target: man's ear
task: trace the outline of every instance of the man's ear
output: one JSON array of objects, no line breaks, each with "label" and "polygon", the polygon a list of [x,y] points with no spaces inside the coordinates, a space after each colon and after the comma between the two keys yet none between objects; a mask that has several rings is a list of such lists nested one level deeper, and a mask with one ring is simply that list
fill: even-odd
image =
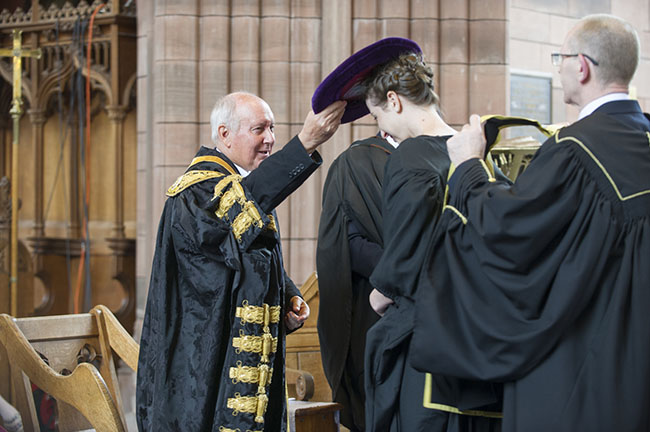
[{"label": "man's ear", "polygon": [[387,92],[387,102],[390,108],[394,111],[398,113],[400,113],[403,109],[401,100],[399,96],[395,91],[391,90]]},{"label": "man's ear", "polygon": [[579,75],[579,82],[583,84],[587,82],[589,80],[591,73],[590,66],[587,59],[581,54],[578,56],[579,66],[580,64]]},{"label": "man's ear", "polygon": [[221,142],[226,146],[224,147],[230,148],[231,145],[230,140],[226,139],[229,137],[230,133],[229,128],[228,130],[227,126],[222,124],[218,127],[217,132],[218,130],[218,137]]}]

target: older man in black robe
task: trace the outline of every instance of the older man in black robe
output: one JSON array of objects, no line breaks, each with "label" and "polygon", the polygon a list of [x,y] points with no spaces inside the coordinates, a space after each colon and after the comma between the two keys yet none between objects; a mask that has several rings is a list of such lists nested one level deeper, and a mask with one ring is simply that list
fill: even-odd
[{"label": "older man in black robe", "polygon": [[302,183],[322,162],[315,148],[329,138],[338,127],[346,103],[337,102],[316,115],[310,112],[300,133],[275,154],[270,154],[275,141],[273,115],[266,102],[254,95],[240,92],[228,95],[218,101],[211,115],[212,136],[217,149],[201,148],[185,173],[169,189],[159,228],[141,342],[136,395],[138,428],[143,431],[285,431],[287,418],[284,367],[284,339],[286,332],[298,328],[309,315],[309,309],[284,271],[275,207]]},{"label": "older man in black robe", "polygon": [[560,53],[553,54],[553,64],[558,65],[566,102],[580,107],[579,120],[545,142],[525,172],[510,186],[495,180],[480,161],[484,154],[485,140],[478,116],[473,116],[462,132],[448,142],[449,155],[457,167],[449,182],[449,200],[438,226],[438,235],[429,248],[430,267],[420,286],[412,362],[418,370],[470,379],[504,382],[503,431],[650,431],[650,152],[650,118],[643,114],[637,102],[628,98],[628,86],[639,61],[639,41],[635,30],[623,20],[604,14],[581,19],[566,37]]}]

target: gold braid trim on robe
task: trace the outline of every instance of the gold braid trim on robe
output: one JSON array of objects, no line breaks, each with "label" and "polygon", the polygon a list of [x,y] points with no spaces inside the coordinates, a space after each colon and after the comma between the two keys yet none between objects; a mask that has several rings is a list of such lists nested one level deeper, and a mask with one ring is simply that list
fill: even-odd
[{"label": "gold braid trim on robe", "polygon": [[270,306],[266,304],[262,306],[253,306],[249,305],[247,300],[242,301],[242,307],[237,307],[235,316],[241,319],[242,324],[246,323],[263,324],[273,323],[274,324],[280,322],[281,306]]},{"label": "gold braid trim on robe", "polygon": [[167,190],[166,195],[170,197],[174,196],[178,194],[190,186],[208,179],[220,177],[224,176],[224,174],[214,171],[195,170],[193,171],[189,171],[178,178]]},{"label": "gold braid trim on robe", "polygon": [[247,366],[243,366],[241,361],[237,361],[236,367],[231,367],[229,371],[229,375],[234,385],[240,382],[254,384],[259,384],[258,393],[261,387],[262,392],[265,391],[264,387],[271,383],[273,369],[265,364],[261,364],[256,367]]},{"label": "gold braid trim on robe", "polygon": [[[199,182],[212,178],[225,176],[222,173],[211,170],[192,170],[186,172],[178,178],[172,186],[167,190],[166,195],[171,197],[176,195],[188,187]],[[188,169],[199,163],[206,162],[214,163],[222,167],[232,174],[235,174],[233,168],[223,159],[217,156],[202,156],[200,157],[195,157],[189,164]]]},{"label": "gold braid trim on robe", "polygon": [[258,423],[264,423],[264,416],[268,403],[268,397],[264,394],[260,394],[256,396],[242,396],[238,393],[235,393],[234,398],[228,398],[227,403],[227,407],[233,410],[233,415],[237,415],[241,412],[251,414],[255,414],[255,421]]}]

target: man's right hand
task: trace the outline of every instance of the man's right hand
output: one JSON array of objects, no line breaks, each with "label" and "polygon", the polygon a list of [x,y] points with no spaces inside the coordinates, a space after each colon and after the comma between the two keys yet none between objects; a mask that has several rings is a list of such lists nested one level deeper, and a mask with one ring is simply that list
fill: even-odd
[{"label": "man's right hand", "polygon": [[306,150],[310,154],[321,144],[326,141],[335,133],[338,128],[347,103],[344,101],[336,101],[317,114],[310,112],[305,120],[303,127],[298,136]]},{"label": "man's right hand", "polygon": [[448,139],[447,144],[448,152],[451,162],[457,167],[467,160],[476,158],[483,159],[485,154],[486,140],[480,116],[473,114],[469,120],[469,124],[464,125],[461,131]]}]

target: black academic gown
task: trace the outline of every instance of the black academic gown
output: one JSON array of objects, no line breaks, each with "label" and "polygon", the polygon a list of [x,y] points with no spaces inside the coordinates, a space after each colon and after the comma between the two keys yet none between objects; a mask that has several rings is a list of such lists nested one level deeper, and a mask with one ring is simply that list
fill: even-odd
[{"label": "black academic gown", "polygon": [[450,182],[450,206],[439,223],[440,232],[429,251],[429,265],[421,286],[413,343],[419,348],[411,357],[416,369],[466,378],[504,382],[504,432],[566,431],[649,431],[650,423],[650,121],[643,116],[636,100],[606,103],[589,116],[565,128],[545,142],[532,161],[513,186],[491,181],[476,159],[459,165]]},{"label": "black academic gown", "polygon": [[277,222],[273,216],[274,208],[306,179],[321,164],[318,152],[309,157],[298,139],[294,138],[282,149],[264,161],[244,179],[238,175],[234,166],[224,155],[214,150],[202,147],[186,172],[169,190],[160,223],[143,326],[137,376],[136,413],[140,431],[285,431],[287,417],[284,372],[284,320],[289,298],[300,293],[284,272]]},{"label": "black academic gown", "polygon": [[[420,272],[425,260],[425,253],[441,214],[445,187],[450,163],[446,147],[447,137],[420,136],[403,141],[393,153],[385,168],[382,208],[384,221],[384,253],[371,277],[371,283],[380,292],[394,301],[383,316],[368,332],[366,343],[366,409],[367,429],[371,431],[403,431],[416,432],[496,430],[500,420],[483,417],[461,416],[444,411],[423,407],[425,375],[413,369],[408,362],[416,305],[419,301],[416,294]],[[499,410],[500,389],[488,384],[468,382],[436,375],[430,388],[436,403],[463,410],[480,408],[492,412]]]},{"label": "black academic gown", "polygon": [[385,164],[393,148],[383,139],[374,137],[361,141],[355,142],[334,161],[329,169],[323,192],[323,207],[320,219],[316,261],[319,280],[319,312],[318,329],[324,372],[333,391],[333,399],[344,406],[341,420],[344,425],[354,430],[365,430],[363,367],[366,331],[380,318],[369,304],[368,297],[372,289],[368,278],[352,271],[348,231],[348,225],[351,220],[366,240],[382,246],[381,188]]}]

